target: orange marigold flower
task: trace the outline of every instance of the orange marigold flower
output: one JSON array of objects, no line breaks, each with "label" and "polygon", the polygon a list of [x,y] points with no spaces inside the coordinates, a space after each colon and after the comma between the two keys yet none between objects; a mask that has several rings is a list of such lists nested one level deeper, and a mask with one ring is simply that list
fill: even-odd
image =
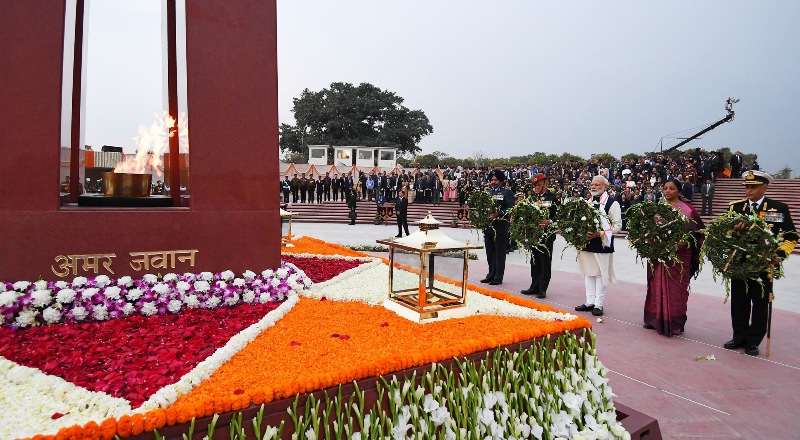
[{"label": "orange marigold flower", "polygon": [[129,437],[131,434],[131,416],[127,415],[122,415],[124,416],[120,417],[117,423],[117,432],[119,436],[123,437]]},{"label": "orange marigold flower", "polygon": [[137,435],[143,432],[144,428],[144,418],[142,414],[134,414],[131,418],[131,435]]},{"label": "orange marigold flower", "polygon": [[117,420],[114,418],[109,418],[100,423],[100,438],[103,440],[112,440],[116,436],[117,432]]},{"label": "orange marigold flower", "polygon": [[82,430],[80,426],[74,424],[74,426],[63,428],[56,434],[56,440],[77,440],[83,438],[82,434]]}]

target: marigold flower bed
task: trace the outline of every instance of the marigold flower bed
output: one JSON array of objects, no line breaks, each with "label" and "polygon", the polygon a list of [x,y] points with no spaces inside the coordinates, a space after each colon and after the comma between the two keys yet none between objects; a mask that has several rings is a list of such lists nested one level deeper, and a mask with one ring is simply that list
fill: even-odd
[{"label": "marigold flower bed", "polygon": [[[481,315],[424,324],[413,323],[382,307],[356,302],[341,302],[323,299],[303,298],[284,316],[221,366],[208,378],[166,408],[61,429],[55,438],[111,438],[115,435],[126,437],[217,413],[223,413],[353,381],[398,371],[552,334],[592,327],[584,318],[548,321],[507,316]],[[295,248],[285,249],[284,260],[294,263],[316,281],[337,276],[336,270],[345,271],[359,266],[369,255],[309,237],[294,240]],[[520,306],[550,312],[553,308],[513,296],[469,285],[470,290]],[[309,258],[314,255],[354,257],[359,259],[329,260]],[[98,386],[105,386],[100,376]]]},{"label": "marigold flower bed", "polygon": [[300,238],[292,241],[294,248],[289,248],[283,247],[281,250],[282,254],[303,254],[326,255],[335,255],[347,257],[369,257],[368,254],[350,249],[341,245],[330,243],[312,237],[304,236]]},{"label": "marigold flower bed", "polygon": [[178,413],[193,413],[204,416],[219,412],[215,407],[230,398],[234,390],[245,390],[240,399],[258,404],[367,377],[375,376],[542,336],[585,327],[586,321],[549,322],[493,316],[477,316],[425,324],[415,324],[383,308],[361,304],[303,299],[288,315],[239,353],[196,389],[179,399],[173,406]]}]

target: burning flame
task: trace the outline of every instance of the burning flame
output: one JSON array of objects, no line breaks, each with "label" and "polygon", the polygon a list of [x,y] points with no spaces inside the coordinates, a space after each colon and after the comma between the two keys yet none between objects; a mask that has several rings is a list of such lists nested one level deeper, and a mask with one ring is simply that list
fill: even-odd
[{"label": "burning flame", "polygon": [[179,122],[176,128],[176,121],[166,111],[160,116],[155,113],[155,120],[151,125],[149,129],[143,124],[139,126],[138,135],[133,139],[137,152],[134,157],[127,157],[115,167],[114,173],[148,174],[154,172],[159,176],[163,176],[163,154],[169,150],[169,138],[173,137],[178,134],[180,153],[188,153],[188,126],[185,112],[179,115]]}]

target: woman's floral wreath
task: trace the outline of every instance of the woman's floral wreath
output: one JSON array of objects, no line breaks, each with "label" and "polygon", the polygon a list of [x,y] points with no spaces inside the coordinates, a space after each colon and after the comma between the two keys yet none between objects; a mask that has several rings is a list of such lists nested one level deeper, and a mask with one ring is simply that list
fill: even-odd
[{"label": "woman's floral wreath", "polygon": [[[720,275],[724,279],[727,294],[730,290],[729,285],[731,279],[753,280],[761,284],[763,296],[763,284],[760,275],[766,272],[770,278],[779,278],[783,274],[781,268],[772,264],[779,246],[779,239],[774,237],[765,219],[759,216],[738,213],[730,211],[716,219],[711,221],[704,230],[706,237],[701,249],[701,256],[710,261],[712,265],[714,280]],[[734,229],[739,224],[743,225],[745,229],[739,230]]]},{"label": "woman's floral wreath", "polygon": [[601,218],[606,215],[594,208],[592,203],[582,198],[568,197],[565,201],[563,205],[559,207],[557,215],[557,223],[562,235],[568,244],[578,250],[583,250],[590,241],[587,237],[588,233],[603,231]]},{"label": "woman's floral wreath", "polygon": [[689,219],[679,210],[666,203],[648,201],[631,206],[625,213],[627,221],[629,246],[637,251],[637,258],[646,259],[652,267],[653,262],[673,263],[678,261],[676,244],[682,242],[690,242],[695,239],[691,232],[685,231],[684,225]]},{"label": "woman's floral wreath", "polygon": [[538,203],[529,199],[524,199],[511,208],[511,224],[509,230],[510,239],[518,243],[519,247],[529,253],[535,250],[550,252],[545,243],[549,237],[556,232],[556,227],[552,223],[543,228],[538,224],[542,221],[549,219],[549,210],[541,207]]}]

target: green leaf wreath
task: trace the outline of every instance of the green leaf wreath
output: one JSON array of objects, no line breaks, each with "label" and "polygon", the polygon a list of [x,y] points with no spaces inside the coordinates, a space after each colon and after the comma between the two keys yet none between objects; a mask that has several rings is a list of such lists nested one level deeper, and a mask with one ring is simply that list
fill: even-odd
[{"label": "green leaf wreath", "polygon": [[474,189],[470,194],[467,203],[469,207],[468,218],[472,227],[482,230],[490,228],[492,223],[491,215],[497,212],[493,199],[488,191],[480,189]]},{"label": "green leaf wreath", "polygon": [[678,261],[676,243],[692,241],[695,237],[689,232],[684,230],[684,224],[689,220],[681,211],[666,203],[648,201],[631,206],[625,213],[627,221],[629,246],[637,251],[638,258],[647,259],[650,264],[657,261],[662,263]]},{"label": "green leaf wreath", "polygon": [[553,223],[543,228],[539,226],[540,221],[549,220],[549,209],[541,207],[538,203],[528,199],[524,199],[515,205],[511,211],[511,224],[509,230],[510,239],[518,244],[519,248],[524,250],[529,253],[536,249],[541,251],[550,252],[546,245],[546,240],[557,231]]},{"label": "green leaf wreath", "polygon": [[589,233],[602,231],[602,226],[601,219],[604,214],[595,208],[592,203],[582,198],[568,197],[563,204],[559,208],[557,214],[557,223],[562,235],[568,244],[578,250],[583,250],[590,241],[587,237]]},{"label": "green leaf wreath", "polygon": [[[730,292],[730,279],[754,280],[761,284],[763,296],[763,283],[760,278],[760,274],[765,272],[776,279],[782,275],[781,266],[775,267],[771,264],[779,246],[779,239],[774,237],[763,217],[729,211],[717,219],[710,221],[705,229],[706,238],[701,248],[701,255],[712,263],[714,280],[720,275],[725,280],[726,294]],[[745,229],[736,231],[735,227],[741,223]]]}]

